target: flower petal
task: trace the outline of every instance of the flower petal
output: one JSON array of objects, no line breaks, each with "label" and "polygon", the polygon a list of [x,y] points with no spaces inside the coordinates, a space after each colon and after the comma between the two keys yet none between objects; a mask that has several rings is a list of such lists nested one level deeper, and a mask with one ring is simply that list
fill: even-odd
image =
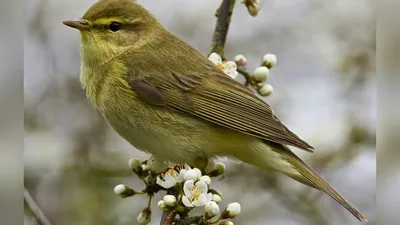
[{"label": "flower petal", "polygon": [[197,179],[201,177],[202,175],[201,171],[197,168],[194,168],[193,171],[195,172]]},{"label": "flower petal", "polygon": [[189,197],[187,198],[192,198],[193,194],[194,193],[190,190],[194,187],[194,182],[193,180],[189,180],[185,182],[184,185],[183,189],[184,191],[185,196]]},{"label": "flower petal", "polygon": [[207,202],[208,202],[212,201],[213,195],[212,193],[207,193],[205,196],[207,200]]},{"label": "flower petal", "polygon": [[207,198],[205,194],[202,194],[198,197],[199,198],[191,203],[196,207],[200,207],[205,206],[208,202]]},{"label": "flower petal", "polygon": [[220,56],[216,53],[211,53],[209,57],[210,62],[211,61],[216,65],[218,65],[222,63],[222,60]]},{"label": "flower petal", "polygon": [[208,185],[203,181],[199,181],[196,183],[197,189],[198,190],[205,194],[208,192]]},{"label": "flower petal", "polygon": [[182,202],[185,206],[189,207],[193,207],[193,205],[190,201],[187,196],[183,196],[182,198]]}]

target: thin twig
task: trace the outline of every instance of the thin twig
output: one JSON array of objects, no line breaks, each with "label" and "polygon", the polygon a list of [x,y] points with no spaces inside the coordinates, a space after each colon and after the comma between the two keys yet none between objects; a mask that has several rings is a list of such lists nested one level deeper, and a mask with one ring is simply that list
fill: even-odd
[{"label": "thin twig", "polygon": [[24,194],[24,204],[26,208],[28,208],[38,225],[51,225],[51,224],[46,217],[43,212],[36,203],[26,188],[25,187]]},{"label": "thin twig", "polygon": [[214,52],[221,56],[222,59],[224,59],[224,49],[231,19],[236,0],[223,0],[223,1],[220,7],[217,11],[216,14],[217,20],[216,25],[213,36],[211,49],[210,54]]}]

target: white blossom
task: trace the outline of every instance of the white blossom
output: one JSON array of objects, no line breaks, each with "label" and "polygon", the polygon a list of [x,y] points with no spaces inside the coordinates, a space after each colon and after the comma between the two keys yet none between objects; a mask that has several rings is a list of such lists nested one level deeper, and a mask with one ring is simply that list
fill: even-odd
[{"label": "white blossom", "polygon": [[223,62],[220,56],[216,53],[211,53],[209,57],[209,60],[212,62],[222,70],[229,76],[234,79],[238,74],[237,70],[237,66],[235,62],[231,61],[225,61]]},{"label": "white blossom", "polygon": [[244,56],[240,54],[240,55],[235,56],[234,61],[237,65],[239,67],[243,67],[247,64],[247,60]]},{"label": "white blossom", "polygon": [[137,220],[138,224],[141,225],[146,225],[150,223],[151,221],[151,210],[148,208],[146,208],[138,215]]},{"label": "white blossom", "polygon": [[269,73],[269,69],[267,67],[263,66],[256,68],[253,75],[253,79],[258,82],[263,82],[268,79]]},{"label": "white blossom", "polygon": [[122,184],[118,184],[120,185],[115,186],[114,191],[116,194],[123,198],[130,197],[128,196],[133,196],[135,193],[136,192],[132,189]]},{"label": "white blossom", "polygon": [[139,160],[141,159],[135,158],[131,158],[128,163],[130,168],[132,168],[135,172],[140,170],[141,168],[141,163],[143,163]]},{"label": "white blossom", "polygon": [[209,176],[205,175],[203,177],[202,175],[199,179],[199,180],[204,182],[208,185],[212,184],[211,183],[211,178]]},{"label": "white blossom", "polygon": [[160,210],[165,211],[168,209],[168,208],[164,200],[159,200],[161,201],[158,201],[157,205]]},{"label": "white blossom", "polygon": [[166,195],[163,197],[164,203],[165,201],[166,206],[172,207],[175,206],[175,205],[177,201],[175,196],[173,195]]},{"label": "white blossom", "polygon": [[261,7],[260,0],[245,0],[245,4],[247,8],[250,15],[254,17],[258,15],[258,11],[259,12]]},{"label": "white blossom", "polygon": [[218,213],[219,215],[220,209],[217,203],[213,201],[208,201],[210,202],[206,203],[205,208],[205,212],[206,218],[211,218],[217,215]]},{"label": "white blossom", "polygon": [[193,180],[195,181],[200,178],[202,174],[200,170],[198,168],[194,168],[192,169],[188,169],[188,170],[184,172],[183,177],[183,178],[186,182],[188,180]]},{"label": "white blossom", "polygon": [[230,203],[226,208],[222,214],[222,217],[225,218],[235,218],[241,211],[241,207],[239,203],[235,202],[234,203]]},{"label": "white blossom", "polygon": [[261,88],[258,89],[258,93],[262,96],[269,96],[271,93],[272,95],[273,89],[272,85],[268,84],[264,84]]},{"label": "white blossom", "polygon": [[215,169],[217,170],[219,174],[223,174],[226,168],[225,164],[221,162],[217,162],[215,165]]},{"label": "white blossom", "polygon": [[208,186],[205,182],[201,181],[197,181],[196,184],[194,180],[189,180],[184,183],[183,191],[184,189],[184,195],[182,198],[182,202],[185,206],[190,207],[201,207],[206,205],[212,199],[212,195],[211,193],[207,193],[208,191]]},{"label": "white blossom", "polygon": [[263,65],[269,68],[271,68],[275,66],[277,62],[277,58],[275,54],[267,54],[263,56]]},{"label": "white blossom", "polygon": [[215,203],[220,203],[222,200],[221,196],[217,194],[213,194],[212,197],[212,201],[217,202]]},{"label": "white blossom", "polygon": [[168,169],[165,173],[160,174],[162,175],[157,176],[156,183],[161,186],[168,189],[169,188],[173,187],[177,183],[183,182],[183,178],[185,173],[189,170],[191,170],[191,168],[186,164],[183,165],[179,164],[169,168]]}]

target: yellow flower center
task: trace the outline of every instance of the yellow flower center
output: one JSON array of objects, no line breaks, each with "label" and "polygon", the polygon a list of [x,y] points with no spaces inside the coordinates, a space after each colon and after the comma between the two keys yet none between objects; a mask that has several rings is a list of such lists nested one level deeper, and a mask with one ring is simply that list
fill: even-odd
[{"label": "yellow flower center", "polygon": [[193,200],[197,200],[203,192],[197,189],[197,185],[195,185],[191,188],[190,189],[190,190],[193,194],[192,198]]}]

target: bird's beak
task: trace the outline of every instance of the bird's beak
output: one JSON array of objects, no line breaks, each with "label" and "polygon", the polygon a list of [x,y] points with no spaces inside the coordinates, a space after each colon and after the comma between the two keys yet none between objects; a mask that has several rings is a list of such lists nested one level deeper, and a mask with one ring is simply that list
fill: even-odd
[{"label": "bird's beak", "polygon": [[81,31],[88,30],[89,28],[89,24],[87,22],[81,21],[64,21],[63,24],[73,28],[77,29]]}]

